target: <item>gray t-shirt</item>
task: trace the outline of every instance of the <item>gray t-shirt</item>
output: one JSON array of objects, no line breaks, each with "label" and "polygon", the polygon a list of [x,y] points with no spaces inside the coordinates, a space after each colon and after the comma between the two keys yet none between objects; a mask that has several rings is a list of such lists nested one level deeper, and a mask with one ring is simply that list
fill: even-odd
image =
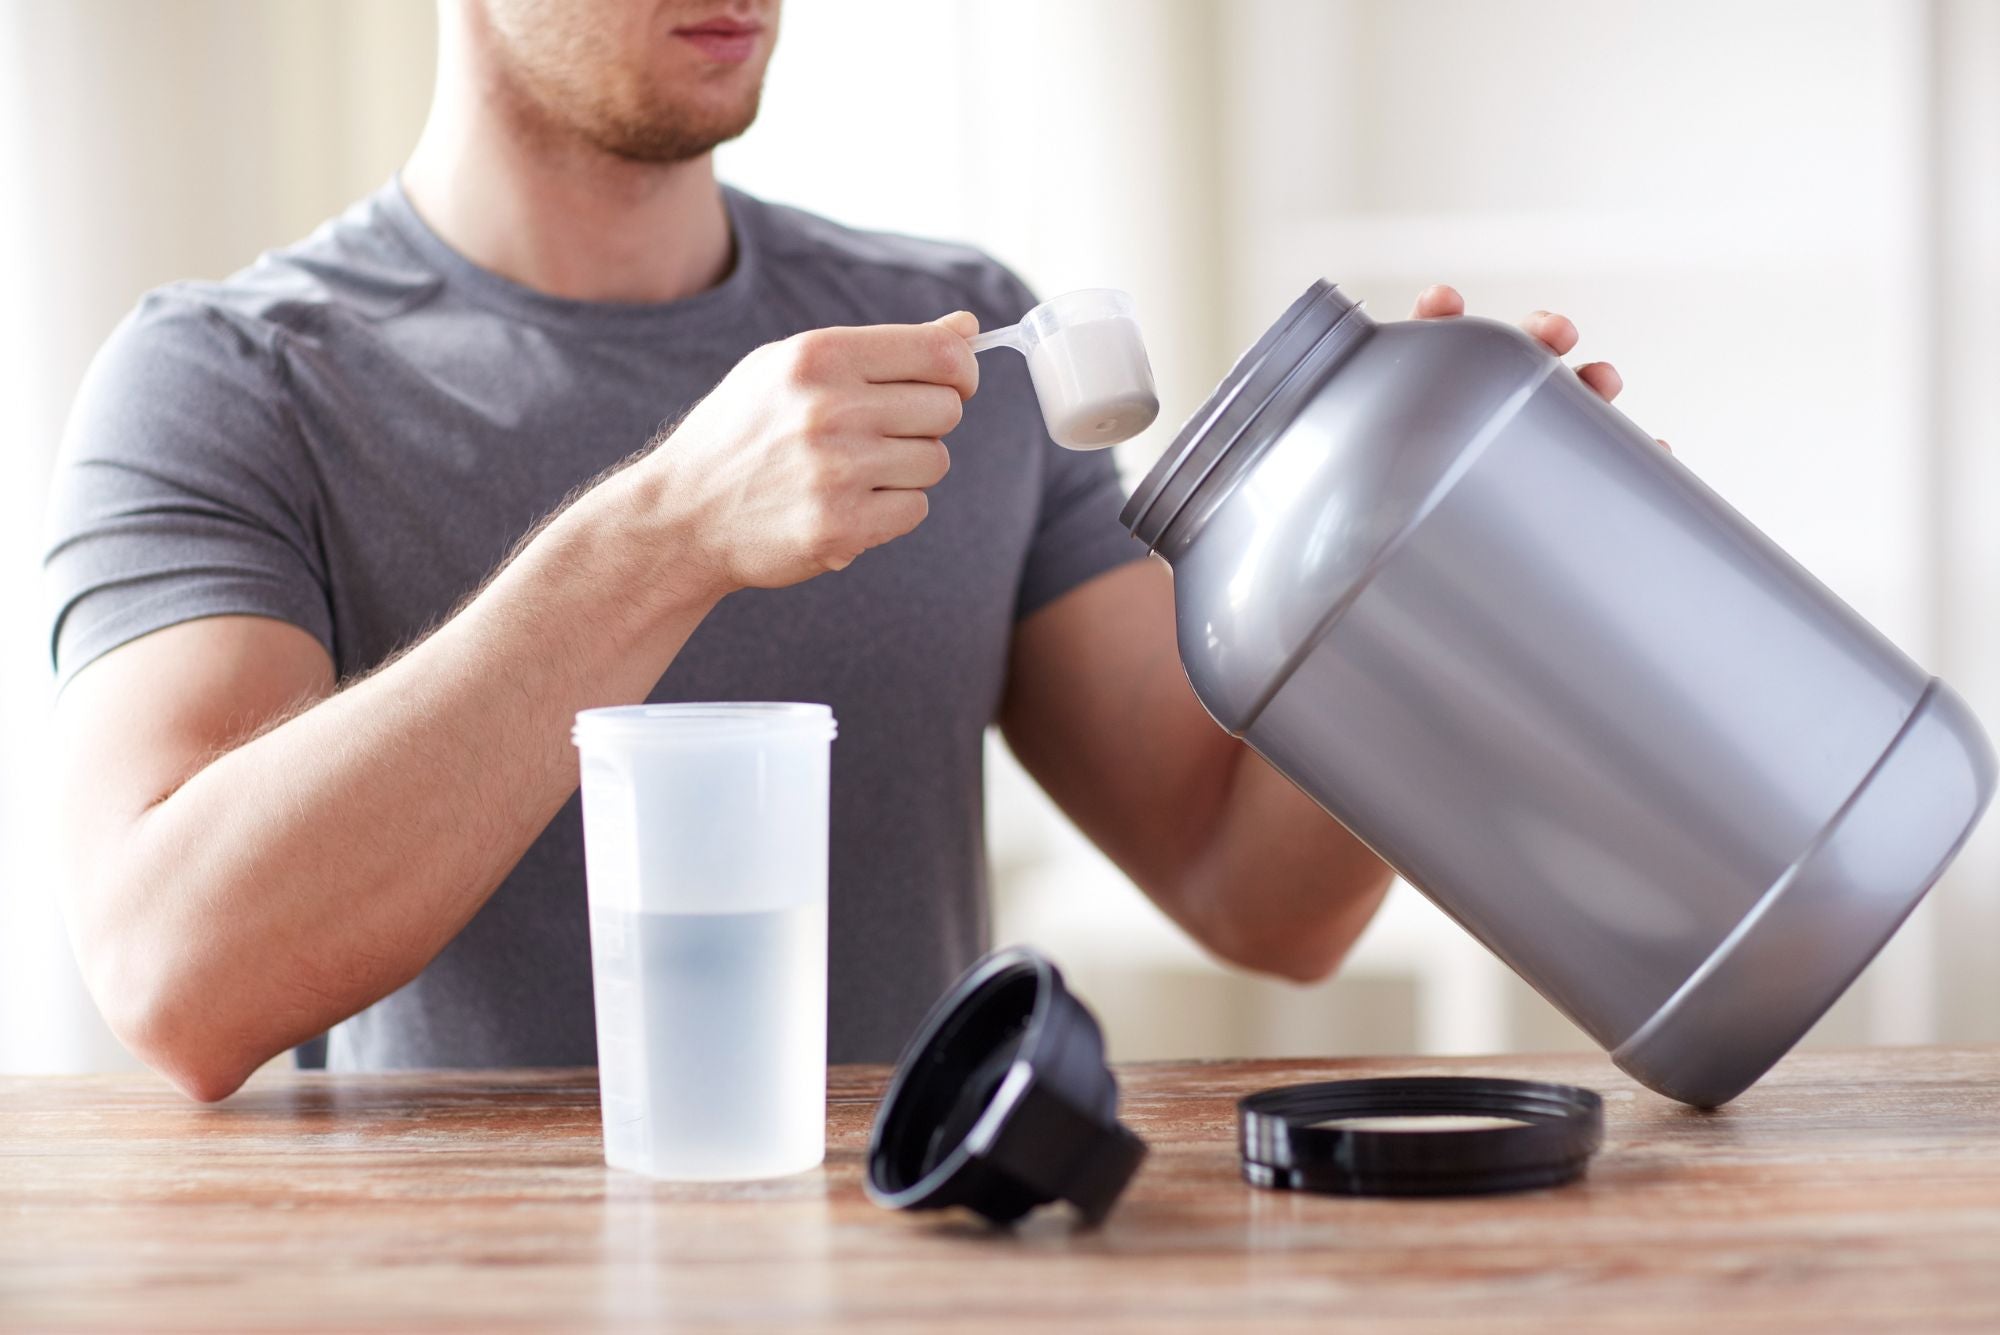
[{"label": "gray t-shirt", "polygon": [[[428,229],[393,182],[301,241],[221,283],[179,283],[149,295],[94,360],[73,411],[54,486],[48,561],[56,671],[62,681],[112,648],[167,625],[216,614],[259,614],[298,625],[324,643],[342,678],[366,671],[446,617],[542,515],[691,406],[752,348],[816,326],[928,320],[967,307],[988,327],[1017,319],[1033,298],[1002,266],[967,248],[853,230],[728,191],[736,264],[718,287],[670,305],[586,303],[541,295],[471,264]],[[701,625],[649,698],[828,702],[840,725],[832,765],[829,1050],[832,1061],[890,1061],[936,994],[980,951],[986,934],[981,736],[996,716],[1015,622],[1078,584],[1143,553],[1116,521],[1121,497],[1108,454],[1069,454],[1048,441],[1021,358],[983,357],[981,388],[951,440],[953,464],[922,527],[838,572],[786,589],[732,594]],[[573,797],[475,918],[413,982],[335,1029],[326,1057],[335,1068],[591,1064],[594,1049],[580,816]]]}]

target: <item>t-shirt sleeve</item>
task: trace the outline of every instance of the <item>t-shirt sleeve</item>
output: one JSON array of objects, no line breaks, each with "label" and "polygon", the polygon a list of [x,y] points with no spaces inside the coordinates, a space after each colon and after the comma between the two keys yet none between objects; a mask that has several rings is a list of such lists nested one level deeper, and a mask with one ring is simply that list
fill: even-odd
[{"label": "t-shirt sleeve", "polygon": [[1047,453],[1038,519],[1017,594],[1016,619],[1024,618],[1097,575],[1148,555],[1146,547],[1130,535],[1119,519],[1124,497],[1110,449],[1082,452],[1067,450],[1045,439],[1043,446]]},{"label": "t-shirt sleeve", "polygon": [[229,614],[263,615],[300,626],[333,652],[333,631],[311,470],[283,389],[271,331],[177,294],[154,294],[116,330],[87,371],[71,413],[52,482],[44,572],[51,623],[51,651],[59,685],[109,650],[155,630],[200,617]]}]

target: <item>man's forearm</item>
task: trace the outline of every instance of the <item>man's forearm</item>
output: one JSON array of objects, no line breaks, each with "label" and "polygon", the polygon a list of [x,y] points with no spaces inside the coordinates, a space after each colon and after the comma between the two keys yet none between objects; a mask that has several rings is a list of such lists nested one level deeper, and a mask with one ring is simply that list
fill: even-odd
[{"label": "man's forearm", "polygon": [[1232,756],[1233,772],[1211,832],[1183,878],[1180,897],[1202,940],[1226,958],[1303,981],[1318,980],[1339,963],[1372,917],[1394,875],[1370,850],[1250,749],[1239,745]]},{"label": "man's forearm", "polygon": [[1022,624],[1017,630],[1002,726],[1015,753],[1078,825],[1172,918],[1216,954],[1241,965],[1303,979],[1321,977],[1337,964],[1378,904],[1391,874],[1369,851],[1241,742],[1220,730],[1197,699],[1179,659],[1170,574],[1162,563],[1130,562],[1078,587]]},{"label": "man's forearm", "polygon": [[95,869],[124,892],[97,898],[122,916],[99,934],[122,945],[112,966],[121,992],[135,999],[148,1057],[200,1096],[225,1094],[266,1058],[359,1010],[412,978],[474,914],[576,786],[576,761],[567,735],[577,709],[643,700],[720,592],[668,586],[671,546],[645,522],[644,488],[613,478],[556,519],[455,616],[399,659],[214,760],[138,817],[114,864]]}]

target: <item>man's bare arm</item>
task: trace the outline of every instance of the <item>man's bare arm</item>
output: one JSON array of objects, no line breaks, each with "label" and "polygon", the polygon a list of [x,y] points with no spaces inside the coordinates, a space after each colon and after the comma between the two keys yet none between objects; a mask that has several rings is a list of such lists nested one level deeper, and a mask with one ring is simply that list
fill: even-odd
[{"label": "man's bare arm", "polygon": [[965,316],[935,325],[820,331],[758,351],[727,378],[662,447],[590,490],[554,519],[463,609],[390,665],[337,691],[325,650],[296,627],[255,617],[219,617],[173,626],[114,650],[79,673],[59,699],[67,908],[85,978],[115,1031],[139,1055],[198,1099],[222,1098],[267,1058],[351,1015],[415,976],[474,914],[577,784],[568,731],[578,709],[643,700],[713,603],[736,587],[781,587],[841,566],[920,523],[949,459],[941,442],[977,383]]},{"label": "man's bare arm", "polygon": [[92,990],[120,1038],[196,1098],[222,1097],[275,1051],[315,1034],[408,981],[469,919],[575,787],[566,726],[576,709],[642,699],[707,609],[704,596],[631,598],[647,574],[620,541],[640,542],[639,527],[608,501],[585,499],[449,623],[386,669],[336,694],[324,649],[297,628],[249,617],[191,621],[138,640],[84,670],[58,706],[70,774],[65,793],[73,928]]},{"label": "man's bare arm", "polygon": [[1025,620],[1017,630],[1001,726],[1012,750],[1061,807],[1165,912],[1214,953],[1237,964],[1303,980],[1321,977],[1337,963],[1372,914],[1391,878],[1390,871],[1349,833],[1208,716],[1185,678],[1175,642],[1171,576],[1165,565],[1151,559],[1119,567],[1073,590]]}]

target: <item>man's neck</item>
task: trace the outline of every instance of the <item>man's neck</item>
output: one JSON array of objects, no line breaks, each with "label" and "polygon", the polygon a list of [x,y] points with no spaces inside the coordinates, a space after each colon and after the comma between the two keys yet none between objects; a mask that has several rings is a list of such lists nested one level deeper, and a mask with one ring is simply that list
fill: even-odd
[{"label": "man's neck", "polygon": [[629,162],[588,144],[508,122],[507,115],[441,96],[401,177],[405,192],[424,221],[458,252],[482,267],[539,292],[571,299],[628,302],[667,302],[693,295],[721,281],[733,261],[729,221],[710,156],[666,164]]}]

